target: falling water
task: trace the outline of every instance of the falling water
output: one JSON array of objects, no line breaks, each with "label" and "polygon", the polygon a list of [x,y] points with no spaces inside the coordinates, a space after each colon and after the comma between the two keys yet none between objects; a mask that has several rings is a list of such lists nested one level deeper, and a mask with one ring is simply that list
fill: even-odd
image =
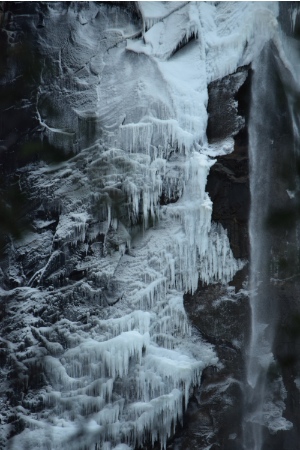
[{"label": "falling water", "polygon": [[246,399],[248,414],[245,430],[245,450],[260,450],[262,445],[262,417],[266,391],[266,374],[272,359],[273,326],[274,320],[272,300],[268,295],[267,283],[268,279],[268,262],[269,237],[264,225],[268,211],[268,201],[269,197],[272,147],[271,135],[272,115],[274,108],[274,91],[272,87],[272,75],[270,69],[270,45],[266,45],[253,65],[252,98],[249,128],[250,187],[251,195],[251,205],[249,229],[251,250],[250,277],[250,301],[252,313],[251,322],[251,335],[248,352],[247,379],[248,386]]},{"label": "falling water", "polygon": [[[277,387],[270,379],[270,372],[277,370],[273,350],[278,318],[279,303],[277,304],[278,294],[273,295],[270,281],[274,274],[274,269],[271,270],[272,257],[274,262],[274,246],[280,252],[285,247],[286,226],[282,234],[276,234],[266,225],[274,207],[282,206],[282,198],[277,198],[279,191],[283,192],[282,181],[276,181],[278,162],[274,160],[284,156],[282,152],[288,153],[284,158],[289,158],[290,152],[287,142],[280,149],[280,132],[289,133],[284,127],[284,120],[288,120],[292,130],[294,145],[297,140],[299,125],[291,107],[293,103],[291,91],[295,99],[296,86],[300,86],[297,80],[298,57],[292,51],[292,41],[279,29],[276,37],[266,45],[252,64],[253,72],[249,129],[250,190],[251,194],[251,204],[249,230],[251,254],[249,287],[250,291],[251,321],[251,330],[247,354],[246,371],[244,439],[244,450],[261,450],[265,448],[268,431],[275,433],[279,430],[290,430],[293,424],[281,416],[285,408],[282,394],[285,390],[281,376],[277,374]],[[283,119],[279,98],[278,81],[282,84],[286,105],[286,115],[290,119]],[[274,401],[276,389],[281,394],[281,403]]]}]

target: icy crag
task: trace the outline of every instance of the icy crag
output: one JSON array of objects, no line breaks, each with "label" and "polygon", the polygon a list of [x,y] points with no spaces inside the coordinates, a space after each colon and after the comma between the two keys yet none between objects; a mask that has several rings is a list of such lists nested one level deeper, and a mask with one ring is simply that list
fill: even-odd
[{"label": "icy crag", "polygon": [[[257,17],[273,18],[270,6],[248,4],[160,3],[136,4],[140,12],[107,4],[78,4],[69,7],[55,3],[39,5],[45,26],[39,29],[38,47],[45,60],[36,94],[36,115],[42,132],[52,144],[74,152],[75,156],[56,166],[40,162],[26,166],[19,171],[21,185],[31,195],[33,231],[22,240],[7,247],[7,262],[3,266],[4,289],[1,294],[9,306],[4,324],[6,361],[5,368],[13,381],[2,384],[8,395],[3,414],[11,422],[2,426],[4,438],[14,435],[9,442],[12,448],[94,448],[122,450],[158,442],[163,449],[182,417],[194,384],[199,384],[202,370],[218,361],[211,346],[205,343],[189,325],[183,305],[183,292],[195,292],[199,281],[227,283],[244,263],[233,258],[225,229],[211,222],[212,203],[205,189],[207,176],[214,157],[232,151],[231,139],[209,146],[206,137],[207,115],[207,83],[226,75],[251,61],[257,38],[261,44],[267,34]],[[59,112],[59,116],[51,114],[49,104]],[[34,16],[31,23],[32,33],[36,33]],[[18,394],[13,396],[13,384]]]}]

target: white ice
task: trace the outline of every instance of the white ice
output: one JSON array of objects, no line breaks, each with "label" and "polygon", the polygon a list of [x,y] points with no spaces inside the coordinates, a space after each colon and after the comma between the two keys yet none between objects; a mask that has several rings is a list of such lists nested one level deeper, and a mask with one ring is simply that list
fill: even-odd
[{"label": "white ice", "polygon": [[[37,168],[32,181],[54,191],[61,213],[53,243],[64,253],[64,245],[96,245],[93,241],[99,232],[105,236],[102,254],[95,252],[76,265],[78,270],[84,270],[95,285],[83,281],[73,285],[70,295],[99,302],[99,315],[87,315],[85,324],[61,318],[50,330],[40,330],[36,337],[47,353],[42,363],[49,386],[39,394],[44,403],[43,415],[34,417],[21,413],[27,428],[12,441],[12,449],[19,449],[30,443],[30,449],[41,449],[44,443],[51,442],[51,448],[94,448],[96,443],[104,450],[127,450],[143,443],[149,435],[152,442],[159,441],[162,449],[166,448],[167,439],[173,434],[177,421],[181,421],[192,387],[199,384],[203,368],[218,361],[211,346],[199,340],[189,322],[183,306],[183,293],[196,291],[200,279],[204,283],[227,283],[244,264],[233,257],[226,231],[211,221],[212,203],[205,189],[208,173],[216,158],[233,150],[232,140],[209,146],[206,139],[208,83],[233,72],[240,66],[250,63],[255,53],[272,35],[276,26],[276,6],[266,3],[140,2],[139,6],[143,19],[142,37],[138,37],[139,29],[125,23],[124,15],[114,12],[114,22],[107,26],[106,6],[93,4],[77,16],[70,8],[65,20],[72,29],[74,48],[63,47],[59,35],[52,36],[47,52],[56,52],[59,80],[63,86],[63,63],[71,73],[74,66],[79,67],[73,81],[81,91],[78,97],[69,92],[68,100],[72,106],[69,121],[93,116],[95,120],[95,143],[89,147],[77,149],[79,154],[57,170],[55,180],[49,169]],[[92,217],[88,205],[98,201],[101,220],[91,228]],[[117,197],[127,204],[126,217],[119,218],[113,203]],[[61,128],[56,124],[46,125],[39,111],[39,121],[48,134]],[[55,5],[48,7],[53,21],[60,21]],[[53,344],[57,334],[64,341],[64,349]],[[163,193],[175,202],[161,205],[160,200]],[[116,250],[106,251],[108,237],[115,243]],[[75,439],[80,425],[86,440]],[[61,133],[54,132],[52,138],[56,144]],[[60,178],[69,177],[61,185]]]}]

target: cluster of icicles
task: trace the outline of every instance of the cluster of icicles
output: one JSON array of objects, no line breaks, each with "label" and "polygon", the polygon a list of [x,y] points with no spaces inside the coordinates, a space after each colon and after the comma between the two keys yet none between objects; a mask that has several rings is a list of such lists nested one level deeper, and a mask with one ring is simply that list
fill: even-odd
[{"label": "cluster of icicles", "polygon": [[[48,441],[51,448],[118,450],[127,450],[143,445],[159,442],[162,449],[166,448],[167,441],[181,420],[193,387],[199,384],[203,368],[217,362],[213,349],[195,337],[187,319],[183,304],[183,292],[196,292],[199,280],[205,283],[218,282],[227,283],[244,264],[234,259],[226,233],[222,227],[211,223],[212,203],[205,189],[208,172],[214,162],[200,147],[205,141],[205,133],[200,137],[194,134],[194,128],[179,126],[176,120],[151,119],[144,122],[120,125],[116,145],[105,149],[97,143],[87,152],[95,153],[99,146],[98,157],[89,162],[90,173],[96,173],[100,180],[99,189],[94,188],[91,197],[107,198],[114,189],[122,191],[128,200],[128,222],[136,223],[142,215],[144,226],[143,233],[131,240],[131,232],[118,218],[113,217],[110,202],[106,204],[106,230],[119,234],[119,251],[100,258],[92,270],[99,283],[105,279],[112,283],[120,294],[116,304],[102,309],[102,316],[87,316],[86,323],[73,322],[63,318],[50,328],[39,328],[36,333],[47,352],[41,363],[49,385],[39,393],[44,406],[43,413],[34,417],[18,411],[28,426],[14,441],[14,449],[30,442],[31,449],[43,448]],[[87,223],[85,212],[61,214],[56,238],[70,240],[76,244],[85,242]],[[197,92],[202,102],[202,109],[207,98],[206,77]],[[164,192],[166,198],[177,198],[176,202],[160,206],[160,198]],[[196,117],[200,102],[192,102],[195,111],[187,110],[185,115]],[[207,117],[206,113],[199,120],[204,131]],[[174,85],[174,89],[181,85],[179,79]]]},{"label": "cluster of icicles", "polygon": [[[168,162],[158,154],[154,157],[143,153],[128,153],[119,149],[103,151],[92,164],[100,168],[104,160],[118,165],[118,171],[108,170],[107,187],[122,179],[121,187],[130,199],[128,213],[133,218],[143,211],[144,233],[130,242],[130,235],[120,221],[113,217],[108,207],[108,228],[120,237],[119,250],[115,254],[100,258],[92,274],[98,277],[98,285],[106,277],[116,285],[121,298],[115,305],[105,308],[102,316],[88,316],[85,323],[75,323],[63,318],[51,327],[36,329],[36,335],[47,352],[42,361],[42,368],[50,385],[40,393],[44,407],[43,416],[36,418],[20,413],[29,426],[15,441],[15,446],[20,445],[20,439],[30,438],[31,448],[40,448],[40,443],[49,438],[53,449],[63,446],[72,449],[91,448],[124,450],[148,443],[152,445],[158,441],[164,450],[169,437],[174,433],[177,423],[181,421],[193,387],[199,384],[202,371],[207,365],[216,364],[217,360],[213,348],[196,338],[188,322],[183,304],[183,293],[196,291],[199,278],[204,282],[228,282],[243,263],[235,260],[230,249],[227,235],[222,228],[211,223],[212,204],[205,190],[206,179],[212,162],[206,155],[191,150],[188,155],[180,154]],[[60,224],[57,228],[57,238],[65,238],[75,243],[84,242],[86,216],[78,213],[67,222],[68,215],[62,215]],[[181,193],[178,202],[159,207],[159,198],[164,187],[173,196],[173,189]],[[151,219],[156,224],[148,229],[146,224]],[[128,161],[135,165],[135,172],[128,168]],[[93,296],[91,289],[79,295]],[[105,173],[101,180],[105,184]]]}]

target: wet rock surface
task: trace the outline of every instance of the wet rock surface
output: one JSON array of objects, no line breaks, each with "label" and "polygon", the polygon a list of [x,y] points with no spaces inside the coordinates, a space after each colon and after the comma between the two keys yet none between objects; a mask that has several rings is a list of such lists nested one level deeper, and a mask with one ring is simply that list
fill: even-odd
[{"label": "wet rock surface", "polygon": [[[201,439],[205,441],[205,445],[213,445],[212,448],[233,449],[240,449],[242,444],[242,425],[241,421],[243,406],[243,385],[245,374],[245,368],[244,353],[249,333],[249,307],[247,291],[239,290],[237,294],[234,287],[226,287],[218,285],[199,287],[195,295],[185,295],[185,307],[189,317],[193,324],[199,331],[205,340],[214,344],[219,358],[219,365],[215,368],[211,367],[204,370],[201,385],[195,396],[200,413],[210,418],[210,425],[206,425],[207,429]],[[193,426],[189,422],[187,433],[192,435]],[[191,406],[195,410],[195,401]],[[199,441],[197,448],[202,448]],[[185,448],[186,443],[180,448]]]}]

